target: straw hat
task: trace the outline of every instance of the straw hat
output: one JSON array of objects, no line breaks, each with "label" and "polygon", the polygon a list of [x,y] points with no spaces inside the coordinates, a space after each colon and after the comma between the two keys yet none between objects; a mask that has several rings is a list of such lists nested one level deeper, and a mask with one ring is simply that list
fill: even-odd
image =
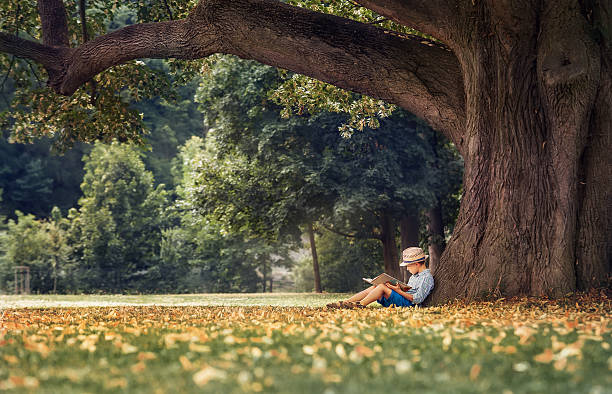
[{"label": "straw hat", "polygon": [[424,263],[428,257],[420,247],[409,247],[402,252],[402,258],[403,260],[400,266],[406,266],[410,264],[417,263]]}]

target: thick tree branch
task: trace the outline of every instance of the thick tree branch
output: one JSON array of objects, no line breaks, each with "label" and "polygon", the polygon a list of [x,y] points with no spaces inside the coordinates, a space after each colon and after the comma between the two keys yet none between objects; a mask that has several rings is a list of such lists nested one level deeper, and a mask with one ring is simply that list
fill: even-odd
[{"label": "thick tree branch", "polygon": [[[186,20],[132,25],[92,40],[62,55],[63,71],[51,73],[50,85],[61,94],[72,94],[78,87],[106,68],[137,58],[165,58],[172,57],[186,59],[201,58],[217,52],[232,54],[307,75],[343,88],[397,104],[422,118],[456,142],[464,127],[465,118],[463,82],[459,65],[453,53],[443,47],[416,37],[405,37],[370,25],[287,5],[275,0],[237,0],[230,2],[219,0],[202,0]],[[35,58],[22,49],[8,48],[4,34],[0,39],[0,50],[34,59],[45,65],[57,63],[57,59],[41,59],[41,49],[32,43],[27,46],[38,48],[39,55]]]},{"label": "thick tree branch", "polygon": [[447,30],[451,20],[457,17],[458,0],[354,0],[359,4],[399,24],[413,28],[421,32],[432,36],[444,41],[447,40],[450,34]]},{"label": "thick tree branch", "polygon": [[0,32],[0,51],[11,54],[18,57],[30,59],[42,64],[50,74],[56,72],[62,68],[62,59],[70,54],[71,50],[67,48],[55,47],[44,45],[28,40],[23,39],[15,35]]},{"label": "thick tree branch", "polygon": [[455,142],[459,141],[458,135],[464,127],[465,111],[463,83],[460,67],[454,54],[445,48],[417,37],[406,37],[369,25],[330,15],[317,13],[301,8],[292,7],[273,0],[242,0],[232,2],[230,7],[224,2],[202,1],[193,13],[196,18],[202,20],[214,20],[215,27],[223,37],[223,51],[267,64],[295,71],[349,90],[364,94],[397,104],[424,119],[436,129],[442,131]]},{"label": "thick tree branch", "polygon": [[171,58],[192,59],[205,57],[217,52],[219,47],[216,43],[218,39],[211,34],[210,29],[204,28],[200,29],[193,25],[193,20],[185,20],[131,25],[87,42],[77,48],[73,49],[71,54],[64,57],[64,75],[60,78],[50,78],[50,85],[59,93],[69,95],[98,73],[112,66],[124,63],[130,60],[141,58]]},{"label": "thick tree branch", "polygon": [[41,19],[42,33],[42,40],[45,45],[69,47],[69,36],[67,22],[67,16],[63,0],[38,0],[37,4],[39,15]]}]

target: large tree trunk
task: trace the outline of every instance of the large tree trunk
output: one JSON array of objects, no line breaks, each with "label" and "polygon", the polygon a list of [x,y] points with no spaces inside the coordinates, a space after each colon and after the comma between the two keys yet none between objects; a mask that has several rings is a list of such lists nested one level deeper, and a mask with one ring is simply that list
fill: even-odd
[{"label": "large tree trunk", "polygon": [[314,282],[315,288],[315,292],[322,293],[321,279],[320,277],[318,257],[315,242],[315,236],[313,227],[312,222],[309,222],[308,227],[309,238],[313,262]]},{"label": "large tree trunk", "polygon": [[608,46],[607,50],[602,48],[602,63],[601,82],[590,122],[586,149],[580,163],[582,167],[579,176],[579,204],[578,231],[576,257],[577,287],[582,290],[610,284],[610,276],[612,260],[612,164],[610,158],[612,154],[612,49]]},{"label": "large tree trunk", "polygon": [[[588,138],[610,147],[609,125],[606,134],[599,123],[610,116],[609,91],[601,92],[597,100],[607,100],[607,105],[598,103],[593,111],[600,75],[600,54],[580,9],[570,1],[549,1],[541,12],[512,9],[512,5],[502,2],[486,7],[477,5],[472,12],[479,17],[468,37],[480,37],[455,49],[464,72],[467,101],[467,123],[464,186],[465,191],[455,231],[435,275],[436,285],[433,302],[462,297],[497,295],[511,296],[523,294],[558,296],[576,290],[577,282],[589,280],[591,285],[604,278],[610,267],[601,265],[609,256],[610,234],[609,215],[610,151],[586,146]],[[584,198],[579,199],[579,185],[584,178]],[[581,245],[579,241],[583,232],[590,232]],[[593,184],[602,182],[607,185],[604,189]],[[592,225],[603,226],[595,231],[590,230]],[[596,231],[602,231],[599,238],[592,237]]]},{"label": "large tree trunk", "polygon": [[437,199],[436,204],[427,211],[428,222],[427,227],[428,233],[428,237],[429,267],[433,272],[437,266],[440,260],[442,254],[446,246],[443,221],[442,216],[442,206],[440,200]]},{"label": "large tree trunk", "polygon": [[383,248],[383,256],[385,272],[397,278],[399,277],[399,266],[398,253],[396,241],[396,223],[391,215],[387,213],[383,213],[380,218],[381,226],[381,238],[380,238]]}]

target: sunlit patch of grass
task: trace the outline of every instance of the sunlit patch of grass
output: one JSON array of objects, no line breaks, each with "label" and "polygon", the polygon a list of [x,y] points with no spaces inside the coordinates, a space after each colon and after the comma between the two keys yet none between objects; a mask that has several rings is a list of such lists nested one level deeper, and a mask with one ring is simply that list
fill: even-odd
[{"label": "sunlit patch of grass", "polygon": [[0,295],[0,307],[9,308],[34,308],[57,307],[117,306],[150,305],[169,306],[307,306],[316,307],[324,306],[328,303],[339,299],[347,295],[330,293],[319,294],[311,293],[230,293],[228,294],[165,294],[143,295],[6,295]]},{"label": "sunlit patch of grass", "polygon": [[609,327],[611,301],[603,295],[579,297],[575,302],[531,299],[467,304],[461,303],[425,309],[368,308],[364,310],[329,310],[320,307],[238,306],[138,306],[6,309],[0,332],[0,389],[13,389],[17,391],[74,392],[122,391],[129,392],[263,392],[302,393],[321,392],[348,393],[378,391],[397,392],[591,392],[608,392],[612,384],[612,331]]}]

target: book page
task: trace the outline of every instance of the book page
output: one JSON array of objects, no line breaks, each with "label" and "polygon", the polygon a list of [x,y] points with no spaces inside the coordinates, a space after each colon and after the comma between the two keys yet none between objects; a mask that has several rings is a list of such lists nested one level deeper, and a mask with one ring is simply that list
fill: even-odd
[{"label": "book page", "polygon": [[372,285],[385,284],[383,283],[390,282],[396,282],[404,286],[408,286],[405,283],[385,273],[383,273],[374,278],[375,279],[367,278],[362,278],[364,281]]}]

